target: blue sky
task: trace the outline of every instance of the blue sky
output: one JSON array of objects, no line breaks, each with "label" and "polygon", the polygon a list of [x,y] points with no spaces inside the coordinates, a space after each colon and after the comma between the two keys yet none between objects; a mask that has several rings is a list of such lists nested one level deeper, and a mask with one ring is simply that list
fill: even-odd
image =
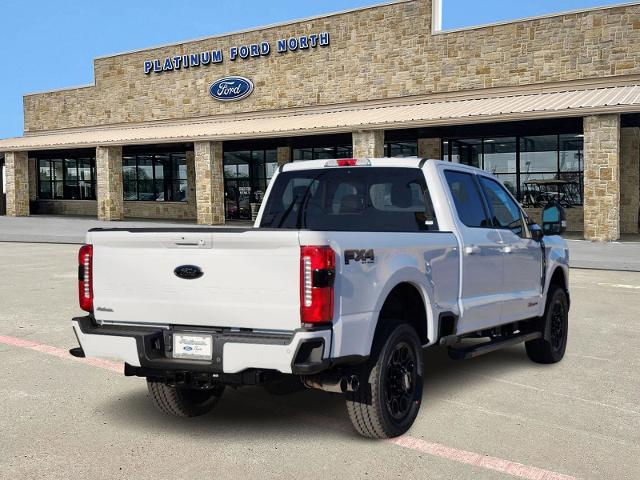
[{"label": "blue sky", "polygon": [[[233,0],[229,2],[206,0],[104,0],[88,1],[66,0],[0,0],[0,55],[3,61],[0,71],[0,138],[21,135],[23,130],[22,96],[26,93],[93,83],[93,57],[169,43],[335,11],[378,3],[374,0],[324,0],[317,2],[294,0]],[[619,0],[444,0],[443,13],[443,28],[454,28],[567,10],[619,3]]]}]

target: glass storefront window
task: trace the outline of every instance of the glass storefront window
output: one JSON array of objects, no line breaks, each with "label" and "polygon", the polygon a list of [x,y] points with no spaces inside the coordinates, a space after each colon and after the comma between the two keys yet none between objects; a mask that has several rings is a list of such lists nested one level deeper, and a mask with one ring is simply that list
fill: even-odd
[{"label": "glass storefront window", "polygon": [[343,145],[339,146],[314,147],[296,148],[292,149],[292,162],[300,161],[324,159],[345,158],[352,158],[353,154],[353,149],[351,145]]},{"label": "glass storefront window", "polygon": [[553,172],[557,171],[558,165],[558,135],[547,135],[543,136],[520,137],[520,169],[523,174],[527,174],[533,172]]},{"label": "glass storefront window", "polygon": [[59,158],[37,158],[38,172],[38,198],[43,199],[78,200],[95,200],[95,157],[74,157],[70,155],[66,155]]},{"label": "glass storefront window", "polygon": [[123,177],[124,201],[154,201],[183,202],[187,201],[187,192],[188,188],[187,181],[186,152],[176,152],[172,153],[123,155]]},{"label": "glass storefront window", "polygon": [[496,175],[525,207],[543,207],[550,199],[556,199],[562,204],[568,207],[583,204],[583,135],[579,134],[552,135],[509,137],[497,137],[477,139],[443,139],[442,144],[444,160],[480,167]]},{"label": "glass storefront window", "polygon": [[385,144],[385,156],[388,157],[400,158],[403,157],[416,157],[418,153],[417,141],[404,141],[400,142],[389,142]]},{"label": "glass storefront window", "polygon": [[455,140],[450,142],[452,161],[476,167],[481,167],[482,151],[482,139],[464,139],[462,140]]},{"label": "glass storefront window", "polygon": [[494,174],[516,173],[516,137],[506,137],[504,138],[492,138],[484,139],[484,145],[483,149],[484,155],[484,169]]}]

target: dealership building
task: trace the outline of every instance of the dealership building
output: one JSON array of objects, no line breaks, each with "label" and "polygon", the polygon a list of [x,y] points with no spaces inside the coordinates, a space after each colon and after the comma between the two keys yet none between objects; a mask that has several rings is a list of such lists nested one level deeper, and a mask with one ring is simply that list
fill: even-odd
[{"label": "dealership building", "polygon": [[400,0],[384,4],[181,43],[97,58],[94,62],[95,84],[24,96],[24,136],[0,140],[0,165],[3,169],[3,210],[8,216],[47,215],[80,215],[115,221],[128,218],[177,219],[212,225],[252,218],[276,169],[284,163],[327,158],[422,156],[477,166],[497,174],[535,219],[549,200],[555,199],[567,207],[568,229],[593,240],[617,240],[621,234],[638,233],[640,193],[640,2],[453,30],[441,29],[441,3],[437,0]]}]

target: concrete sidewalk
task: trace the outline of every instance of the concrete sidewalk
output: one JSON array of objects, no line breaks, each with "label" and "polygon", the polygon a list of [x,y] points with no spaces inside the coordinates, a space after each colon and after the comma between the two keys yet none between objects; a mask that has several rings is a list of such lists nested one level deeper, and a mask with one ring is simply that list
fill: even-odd
[{"label": "concrete sidewalk", "polygon": [[[45,243],[60,243],[79,244],[83,243],[87,230],[94,228],[163,228],[208,228],[196,225],[190,221],[172,221],[130,220],[118,222],[102,222],[94,218],[59,216],[36,216],[16,218],[0,216],[0,242]],[[569,234],[567,240],[570,248],[571,266],[577,268],[629,271],[640,271],[640,236],[625,236],[622,242],[600,243],[578,240],[575,234]],[[230,222],[225,227],[244,228],[252,226],[252,222]]]}]

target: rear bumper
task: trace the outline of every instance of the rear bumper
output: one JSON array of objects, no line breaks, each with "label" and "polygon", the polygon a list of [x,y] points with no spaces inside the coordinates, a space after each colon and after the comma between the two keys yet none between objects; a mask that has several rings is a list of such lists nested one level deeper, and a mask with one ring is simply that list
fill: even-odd
[{"label": "rear bumper", "polygon": [[90,316],[72,319],[72,324],[79,343],[86,357],[91,357],[119,361],[146,371],[172,371],[235,374],[251,369],[276,371],[287,374],[313,374],[327,369],[331,364],[329,357],[332,334],[331,328],[300,330],[288,333],[231,332],[218,329],[182,328],[174,330],[180,332],[204,333],[213,335],[213,359],[208,361],[175,359],[171,356],[173,330],[153,327],[139,327],[104,325],[96,325]]}]

